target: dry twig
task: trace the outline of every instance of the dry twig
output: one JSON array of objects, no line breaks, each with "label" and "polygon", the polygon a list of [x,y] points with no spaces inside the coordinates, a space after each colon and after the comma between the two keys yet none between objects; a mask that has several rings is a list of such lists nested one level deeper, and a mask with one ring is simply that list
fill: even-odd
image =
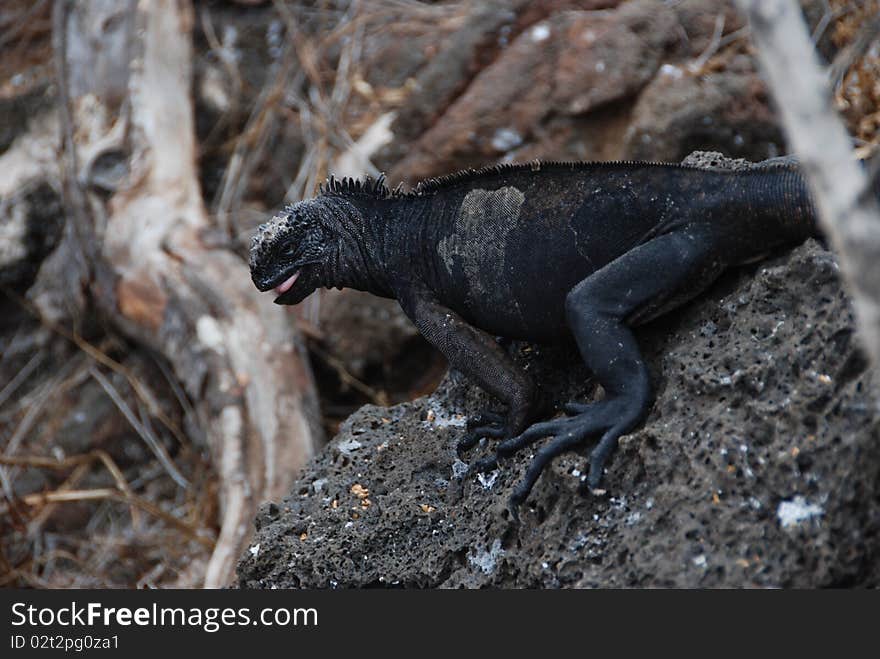
[{"label": "dry twig", "polygon": [[0,507],[0,514],[8,513],[10,506],[20,503],[32,507],[41,507],[50,503],[59,503],[96,500],[109,500],[118,501],[138,508],[150,515],[159,519],[183,532],[189,537],[209,549],[214,547],[214,539],[206,535],[204,531],[196,528],[162,509],[156,505],[134,494],[130,489],[118,469],[109,457],[102,452],[96,451],[84,456],[77,456],[60,461],[48,458],[32,457],[14,458],[0,457],[0,464],[10,464],[36,466],[55,469],[65,469],[73,465],[80,464],[85,460],[99,459],[110,469],[117,481],[117,488],[99,488],[83,490],[57,490],[50,492],[29,494],[16,499]]},{"label": "dry twig", "polygon": [[764,71],[778,104],[791,146],[801,162],[817,203],[822,227],[839,257],[843,273],[853,299],[862,341],[875,365],[880,364],[880,274],[880,210],[865,172],[854,157],[851,138],[833,108],[826,72],[821,68],[799,6],[794,0],[739,0],[740,7],[748,14]]},{"label": "dry twig", "polygon": [[132,427],[156,457],[174,482],[184,489],[188,488],[190,484],[177,468],[164,447],[147,426],[139,421],[131,409],[110,381],[99,372],[93,365],[89,370],[90,375],[97,381]]}]

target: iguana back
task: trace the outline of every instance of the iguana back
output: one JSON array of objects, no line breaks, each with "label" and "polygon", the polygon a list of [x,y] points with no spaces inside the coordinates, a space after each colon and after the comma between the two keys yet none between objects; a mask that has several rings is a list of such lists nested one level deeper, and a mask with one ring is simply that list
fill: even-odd
[{"label": "iguana back", "polygon": [[[724,245],[718,264],[731,265],[753,259],[780,244],[796,242],[815,232],[814,214],[805,183],[795,167],[777,165],[745,171],[704,170],[685,166],[641,163],[551,164],[497,167],[442,179],[416,189],[416,199],[426,210],[414,217],[409,214],[400,234],[414,237],[410,245],[401,244],[401,252],[440,300],[475,325],[494,334],[536,341],[555,341],[570,332],[564,316],[564,298],[576,284],[636,246],[689,225],[708,225]],[[697,283],[705,285],[711,282],[708,271]]]}]

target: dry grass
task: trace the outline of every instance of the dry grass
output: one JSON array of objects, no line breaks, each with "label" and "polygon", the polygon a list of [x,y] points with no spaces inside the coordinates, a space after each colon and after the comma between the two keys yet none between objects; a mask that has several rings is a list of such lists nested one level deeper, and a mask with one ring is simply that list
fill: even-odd
[{"label": "dry grass", "polygon": [[[857,143],[856,153],[861,158],[870,158],[880,148],[880,0],[825,0],[826,11],[812,33],[815,44],[824,36],[828,36],[838,52],[829,72],[835,95],[835,101]],[[745,27],[722,36],[723,24],[719,17],[716,34],[704,53],[689,64],[690,72],[698,76],[726,70],[734,56],[741,54],[755,55],[754,49],[748,37],[750,28]]]},{"label": "dry grass", "polygon": [[[266,162],[267,143],[276,134],[279,123],[295,124],[303,141],[304,154],[298,163],[283,163],[287,178],[283,187],[285,201],[296,201],[313,194],[328,174],[331,164],[339,154],[347,150],[380,115],[402,104],[413,89],[412,79],[397,87],[374,87],[366,81],[368,68],[376,63],[365,56],[366,45],[432,34],[440,38],[461,24],[470,9],[467,3],[426,4],[409,0],[364,0],[338,4],[320,11],[297,3],[273,0],[272,6],[283,28],[282,47],[276,57],[263,87],[259,90],[243,130],[223,147],[228,165],[223,174],[223,182],[210,208],[219,226],[235,240],[249,234],[254,227],[238,224],[249,189],[259,189],[257,178],[262,170],[273,165]],[[243,86],[244,75],[237,67],[235,57],[227,53],[217,37],[210,12],[203,10],[200,22],[217,60],[223,62],[230,79]],[[378,170],[368,165],[368,174],[377,174]]]},{"label": "dry grass", "polygon": [[830,28],[831,39],[840,52],[832,67],[834,78],[836,104],[847,120],[850,130],[858,141],[859,157],[868,158],[880,148],[880,0],[864,0],[857,2],[841,0],[831,0],[829,4],[838,17]]},{"label": "dry grass", "polygon": [[[0,478],[4,488],[0,504],[0,585],[43,587],[124,587],[197,586],[202,574],[192,567],[205,564],[216,537],[216,493],[212,468],[178,427],[187,415],[154,358],[133,349],[119,338],[103,335],[99,346],[87,341],[72,330],[23,313],[19,317],[19,330],[1,342],[0,378],[13,383],[20,368],[29,368],[28,377],[7,393],[0,409]],[[16,342],[25,333],[37,337],[33,343]]]},{"label": "dry grass", "polygon": [[0,51],[3,55],[0,59],[0,98],[13,96],[50,80],[52,75],[51,20],[52,0],[5,0],[0,6]]}]

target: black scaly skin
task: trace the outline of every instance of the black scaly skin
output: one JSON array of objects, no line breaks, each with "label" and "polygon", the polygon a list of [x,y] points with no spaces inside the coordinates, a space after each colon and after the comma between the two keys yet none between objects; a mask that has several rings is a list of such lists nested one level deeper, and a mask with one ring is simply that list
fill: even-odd
[{"label": "black scaly skin", "polygon": [[[493,469],[501,459],[541,439],[550,438],[538,451],[511,499],[512,512],[524,501],[545,466],[557,455],[594,440],[587,485],[597,493],[605,464],[621,436],[633,430],[646,416],[653,400],[648,372],[630,328],[682,305],[710,285],[725,268],[758,258],[776,247],[800,242],[816,233],[815,211],[802,175],[791,161],[781,158],[743,171],[708,170],[678,165],[638,163],[551,163],[501,166],[456,174],[420,184],[411,193],[391,192],[379,181],[332,180],[317,198],[290,206],[259,230],[251,250],[251,276],[261,292],[272,289],[298,270],[302,272],[293,287],[275,300],[280,304],[297,304],[319,286],[349,287],[396,299],[419,330],[456,367],[508,406],[506,418],[489,412],[472,421],[458,448],[465,451],[486,436],[502,439],[495,456],[476,462],[476,469]],[[543,411],[535,386],[496,343],[495,335],[536,342],[555,342],[573,337],[585,362],[605,391],[604,399],[588,404],[568,403],[565,416],[530,425]]]}]

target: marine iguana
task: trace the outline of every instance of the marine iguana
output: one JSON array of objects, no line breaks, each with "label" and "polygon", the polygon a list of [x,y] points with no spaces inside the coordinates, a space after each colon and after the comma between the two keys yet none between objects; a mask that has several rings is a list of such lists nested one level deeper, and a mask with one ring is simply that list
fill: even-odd
[{"label": "marine iguana", "polygon": [[[444,354],[451,364],[507,405],[506,417],[490,411],[471,419],[457,447],[461,454],[485,437],[502,439],[494,456],[475,462],[475,470],[492,470],[500,459],[544,438],[552,438],[538,450],[509,501],[514,515],[549,462],[560,454],[598,439],[590,454],[587,486],[598,494],[605,464],[622,436],[639,426],[653,404],[649,375],[631,328],[676,308],[706,289],[726,267],[753,261],[777,247],[797,243],[816,233],[816,212],[805,181],[792,160],[782,158],[736,172],[670,164],[628,162],[606,163],[556,162],[498,166],[462,172],[420,183],[411,192],[391,191],[379,180],[329,179],[317,197],[288,206],[258,230],[251,245],[250,264],[253,282],[260,291],[275,290],[277,304],[298,304],[319,286],[353,288],[396,299],[424,337]],[[494,336],[546,343],[574,339],[585,363],[605,391],[603,399],[586,404],[572,401],[563,407],[567,415],[532,424],[545,412],[536,386],[497,343]]]}]

